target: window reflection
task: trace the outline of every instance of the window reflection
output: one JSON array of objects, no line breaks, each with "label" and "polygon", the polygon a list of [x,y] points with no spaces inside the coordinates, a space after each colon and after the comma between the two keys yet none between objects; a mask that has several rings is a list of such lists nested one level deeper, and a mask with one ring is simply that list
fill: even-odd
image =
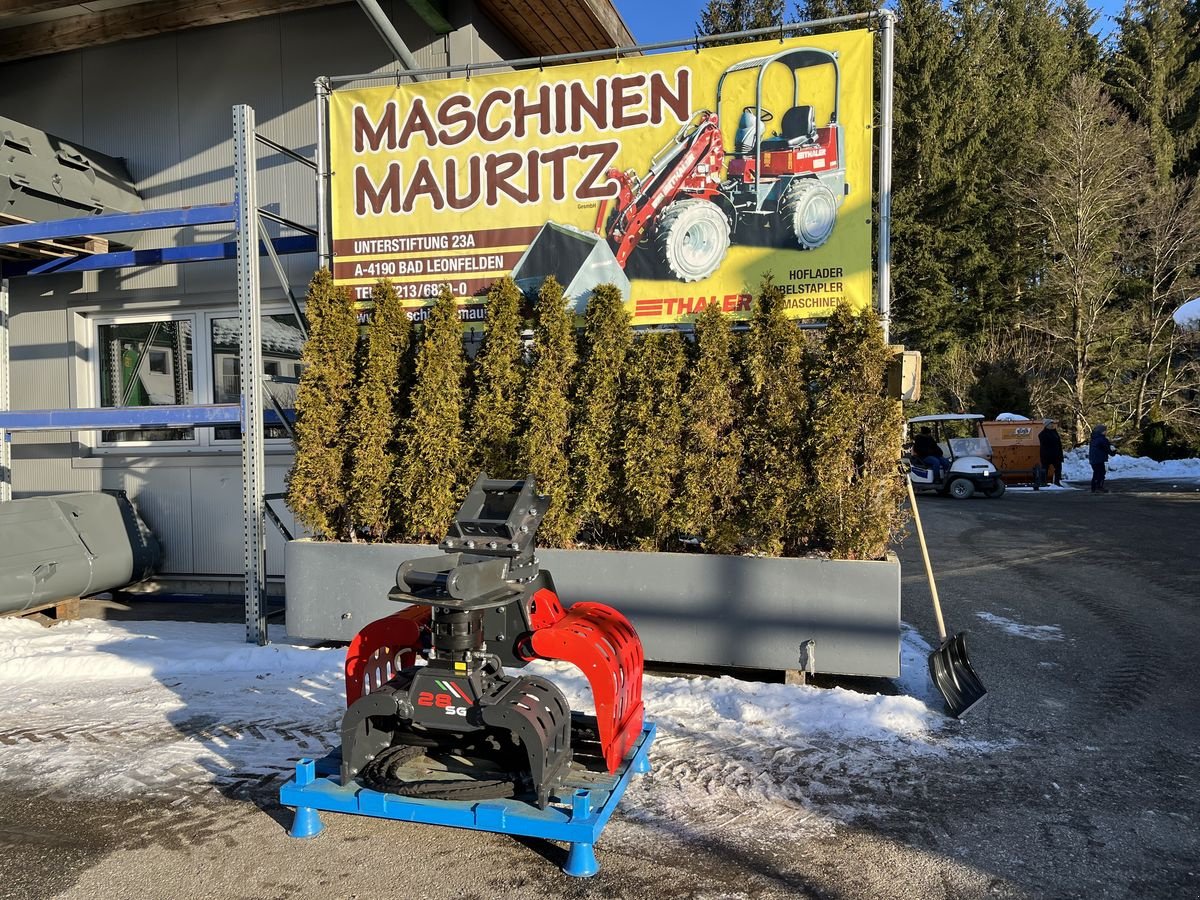
[{"label": "window reflection", "polygon": [[[299,360],[304,338],[294,314],[275,314],[261,317],[263,373],[278,378],[298,379],[303,367]],[[236,317],[212,319],[211,323],[212,369],[214,374],[213,399],[215,403],[240,403],[240,321]],[[271,383],[267,388],[286,411],[294,408],[297,385],[289,383]],[[222,426],[213,430],[216,440],[240,440],[241,432],[239,426]],[[288,438],[287,429],[278,425],[268,425],[265,431],[265,438]],[[271,404],[264,399],[264,410],[273,411]]]},{"label": "window reflection", "polygon": [[[194,403],[192,324],[190,320],[173,321],[164,319],[158,321],[101,325],[99,331],[100,388],[102,407],[185,405]],[[103,431],[103,441],[168,441],[191,440],[194,435],[192,428],[149,428]]]}]

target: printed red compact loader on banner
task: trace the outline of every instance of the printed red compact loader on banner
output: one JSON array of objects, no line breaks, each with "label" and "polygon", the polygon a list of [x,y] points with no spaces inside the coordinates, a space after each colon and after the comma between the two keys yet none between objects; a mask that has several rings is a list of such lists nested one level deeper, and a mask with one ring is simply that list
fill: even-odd
[{"label": "printed red compact loader on banner", "polygon": [[[493,480],[481,475],[462,504],[438,555],[403,562],[389,598],[408,606],[363,628],[349,648],[346,665],[347,710],[342,721],[342,748],[318,763],[304,759],[280,794],[283,804],[298,807],[293,836],[310,837],[321,829],[315,810],[324,809],[564,840],[573,846],[565,870],[579,876],[596,871],[592,846],[635,771],[648,771],[647,755],[655,728],[643,722],[641,642],[627,619],[609,606],[581,601],[565,609],[535,554],[534,538],[549,501],[536,493],[532,475],[521,481]],[[595,716],[572,712],[562,692],[546,677],[506,673],[539,658],[573,663],[586,677],[593,695]]]},{"label": "printed red compact loader on banner", "polygon": [[[601,202],[593,233],[548,221],[518,262],[511,275],[524,290],[537,290],[547,275],[554,275],[572,299],[585,298],[598,283],[612,282],[630,293],[626,267],[640,258],[644,277],[669,278],[684,282],[703,281],[716,273],[734,242],[808,251],[823,246],[833,233],[840,207],[848,193],[843,129],[839,121],[841,74],[836,53],[804,46],[742,61],[726,69],[718,82],[714,110],[699,110],[651,161],[645,175],[613,168],[606,174],[620,186],[614,206]],[[741,72],[755,75],[755,104],[743,107],[728,160],[719,117],[727,79]],[[762,106],[766,73],[782,68],[791,74],[792,97],[775,136],[764,136],[765,125],[775,117]],[[814,105],[802,101],[801,71],[827,67],[832,76],[831,118],[818,127]]]}]

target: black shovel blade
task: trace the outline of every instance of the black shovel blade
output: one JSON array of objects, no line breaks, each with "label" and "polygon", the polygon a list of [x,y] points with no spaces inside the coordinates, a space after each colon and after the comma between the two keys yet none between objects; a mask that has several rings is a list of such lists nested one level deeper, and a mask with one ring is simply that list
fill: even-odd
[{"label": "black shovel blade", "polygon": [[963,716],[986,696],[987,691],[978,675],[973,669],[968,658],[965,633],[959,633],[943,642],[940,648],[929,655],[929,669],[932,680],[944,698],[949,714],[956,718]]}]

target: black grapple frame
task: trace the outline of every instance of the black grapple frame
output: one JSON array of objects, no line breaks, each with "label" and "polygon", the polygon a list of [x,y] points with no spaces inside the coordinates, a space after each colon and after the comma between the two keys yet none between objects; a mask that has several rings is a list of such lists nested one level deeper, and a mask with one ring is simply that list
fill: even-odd
[{"label": "black grapple frame", "polygon": [[[628,620],[610,606],[578,602],[567,611],[559,602],[550,573],[540,568],[533,541],[549,501],[536,493],[533,476],[517,481],[490,479],[481,474],[461,506],[438,555],[403,562],[388,598],[411,606],[370,625],[359,634],[347,655],[347,710],[342,723],[342,784],[361,777],[370,762],[397,745],[430,746],[466,757],[492,756],[518,768],[537,806],[544,809],[572,760],[572,712],[560,689],[541,676],[506,674],[504,666],[519,667],[536,658],[568,660],[586,674],[596,703],[596,736],[605,768],[614,773],[641,733],[643,713],[641,690],[643,658],[641,644]],[[427,665],[416,665],[417,656],[426,656]]]}]

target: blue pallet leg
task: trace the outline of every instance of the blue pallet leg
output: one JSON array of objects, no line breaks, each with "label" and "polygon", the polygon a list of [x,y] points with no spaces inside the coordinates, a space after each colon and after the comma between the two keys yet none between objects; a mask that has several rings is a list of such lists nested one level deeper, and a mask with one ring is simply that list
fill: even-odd
[{"label": "blue pallet leg", "polygon": [[293,838],[313,838],[323,830],[323,824],[316,809],[308,807],[297,807],[292,827],[289,833]]},{"label": "blue pallet leg", "polygon": [[[316,808],[297,806],[290,835],[295,838],[311,838],[316,836],[324,829]],[[299,788],[313,783],[315,779],[315,761],[310,758],[302,758],[297,764],[296,769],[295,783]]]},{"label": "blue pallet leg", "polygon": [[575,842],[570,845],[567,859],[563,869],[566,874],[576,877],[589,877],[597,873],[599,869],[598,862],[593,849],[593,844],[584,842]]},{"label": "blue pallet leg", "polygon": [[653,769],[646,753],[640,753],[633,761],[632,770],[637,774],[647,774]]}]

